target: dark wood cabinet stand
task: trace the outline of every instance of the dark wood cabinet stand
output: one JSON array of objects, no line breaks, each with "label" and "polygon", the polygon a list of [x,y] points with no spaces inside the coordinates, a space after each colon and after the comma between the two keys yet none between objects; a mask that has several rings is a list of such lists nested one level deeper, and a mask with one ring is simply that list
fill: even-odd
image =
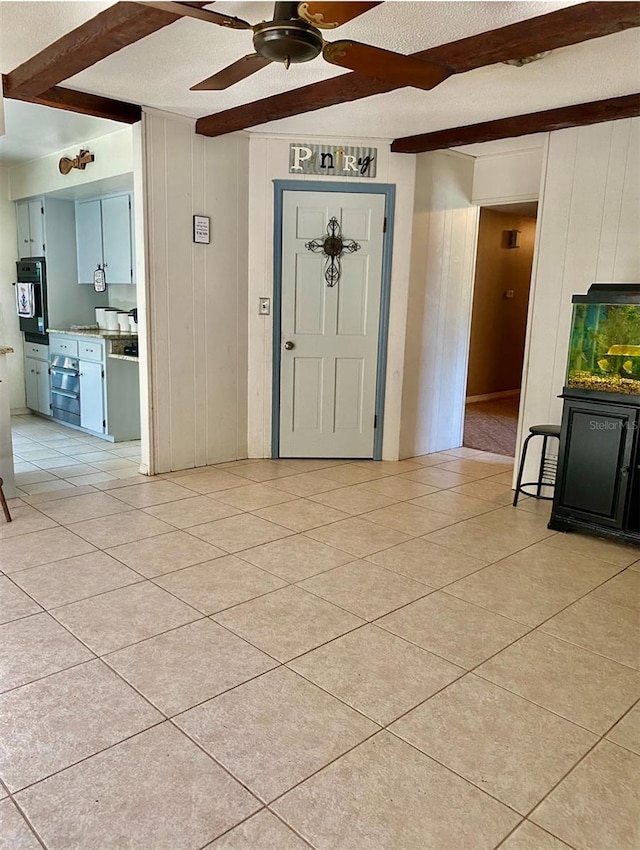
[{"label": "dark wood cabinet stand", "polygon": [[549,528],[559,531],[578,530],[612,538],[622,542],[640,544],[640,397],[576,390],[566,387],[562,396],[564,403],[555,493]]}]

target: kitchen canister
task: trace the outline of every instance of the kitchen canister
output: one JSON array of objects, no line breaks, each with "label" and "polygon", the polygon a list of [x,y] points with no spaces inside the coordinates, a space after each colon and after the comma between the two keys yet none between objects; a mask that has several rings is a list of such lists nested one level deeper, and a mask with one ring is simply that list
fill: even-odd
[{"label": "kitchen canister", "polygon": [[130,332],[129,317],[129,312],[122,311],[117,313],[118,329],[122,332]]},{"label": "kitchen canister", "polygon": [[130,314],[129,315],[129,328],[132,333],[137,333],[138,328],[137,323],[134,316]]},{"label": "kitchen canister", "polygon": [[108,307],[105,311],[105,329],[112,331],[119,331],[118,316],[118,311],[114,309],[108,309]]},{"label": "kitchen canister", "polygon": [[105,318],[106,308],[95,308],[95,313],[96,323],[99,328],[105,328]]}]

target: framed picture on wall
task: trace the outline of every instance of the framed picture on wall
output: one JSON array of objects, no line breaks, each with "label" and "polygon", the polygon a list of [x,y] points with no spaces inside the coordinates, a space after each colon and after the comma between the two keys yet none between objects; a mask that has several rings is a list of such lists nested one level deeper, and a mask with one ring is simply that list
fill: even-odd
[{"label": "framed picture on wall", "polygon": [[193,242],[195,243],[210,244],[210,217],[201,215],[193,215]]}]

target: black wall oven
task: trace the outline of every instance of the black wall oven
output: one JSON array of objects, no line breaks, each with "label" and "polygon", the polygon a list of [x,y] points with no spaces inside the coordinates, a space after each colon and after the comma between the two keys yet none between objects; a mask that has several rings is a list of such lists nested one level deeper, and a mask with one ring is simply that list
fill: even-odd
[{"label": "black wall oven", "polygon": [[48,335],[46,331],[48,324],[47,295],[46,266],[44,257],[35,257],[31,258],[23,258],[17,262],[17,282],[33,285],[33,316],[28,318],[20,316],[19,321],[21,331],[25,333],[24,341],[48,345]]}]

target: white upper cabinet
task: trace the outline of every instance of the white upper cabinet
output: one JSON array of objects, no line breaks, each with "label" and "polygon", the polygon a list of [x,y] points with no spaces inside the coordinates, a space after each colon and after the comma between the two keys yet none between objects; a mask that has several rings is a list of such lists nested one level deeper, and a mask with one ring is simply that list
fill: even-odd
[{"label": "white upper cabinet", "polygon": [[76,228],[78,252],[78,283],[83,284],[93,284],[95,270],[99,267],[104,269],[107,284],[130,284],[134,282],[133,273],[133,260],[130,194],[125,194],[76,203]]},{"label": "white upper cabinet", "polygon": [[18,258],[45,256],[44,225],[44,205],[41,199],[26,201],[16,203],[16,211],[18,242]]}]

